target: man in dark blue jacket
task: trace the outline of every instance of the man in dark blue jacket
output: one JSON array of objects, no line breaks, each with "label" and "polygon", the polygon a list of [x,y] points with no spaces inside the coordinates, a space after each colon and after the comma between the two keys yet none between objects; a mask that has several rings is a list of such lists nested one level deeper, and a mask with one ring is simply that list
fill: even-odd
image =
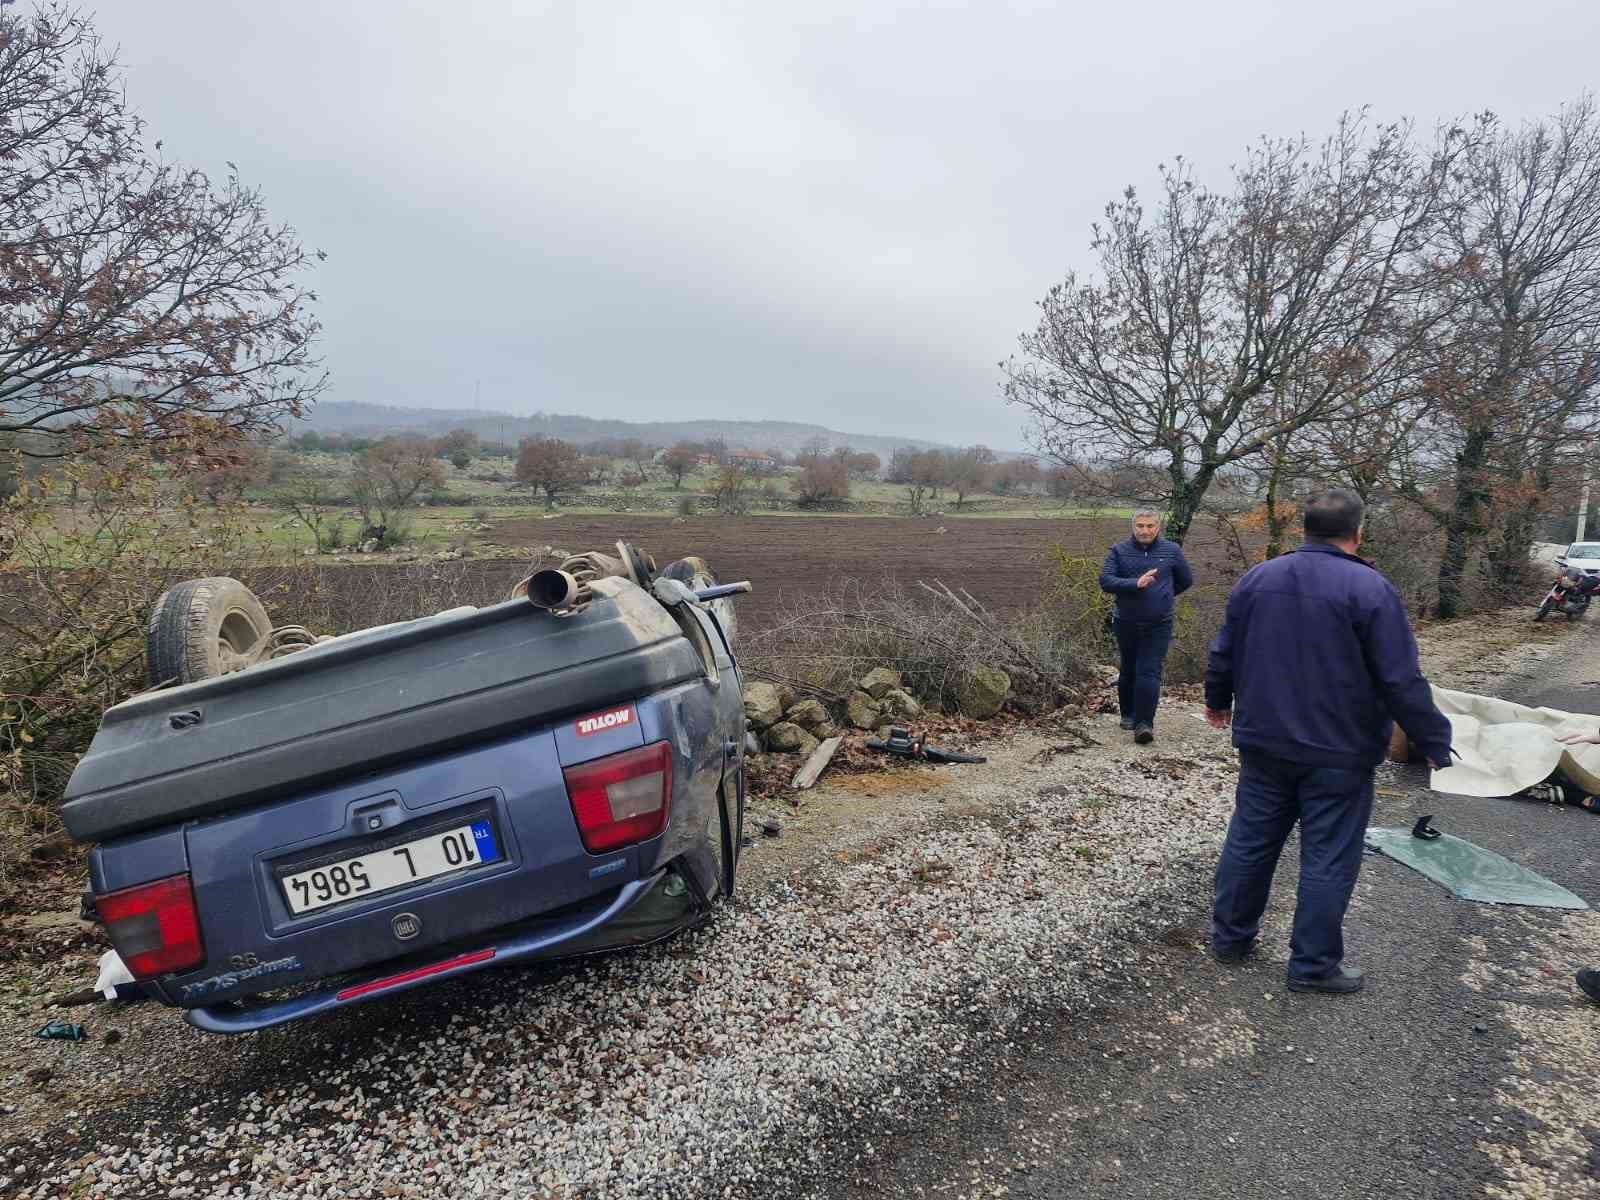
[{"label": "man in dark blue jacket", "polygon": [[1343,918],[1360,869],[1364,834],[1373,804],[1375,767],[1383,760],[1395,720],[1432,764],[1439,768],[1450,762],[1450,724],[1434,704],[1402,601],[1392,583],[1357,555],[1364,507],[1356,493],[1336,489],[1314,498],[1303,512],[1306,543],[1297,550],[1254,567],[1237,583],[1228,601],[1225,623],[1212,648],[1205,683],[1206,719],[1218,729],[1231,725],[1241,761],[1235,808],[1217,871],[1212,954],[1223,963],[1241,962],[1252,954],[1279,855],[1296,821],[1301,828],[1301,870],[1286,986],[1295,991],[1352,992],[1362,989],[1361,971],[1343,964]]},{"label": "man in dark blue jacket", "polygon": [[1140,510],[1133,519],[1133,536],[1110,547],[1100,575],[1100,588],[1116,597],[1115,630],[1120,652],[1119,701],[1122,728],[1133,730],[1136,743],[1147,744],[1154,740],[1153,725],[1159,698],[1164,661],[1172,638],[1175,599],[1192,585],[1192,573],[1178,544],[1160,537],[1160,517],[1152,510]]}]

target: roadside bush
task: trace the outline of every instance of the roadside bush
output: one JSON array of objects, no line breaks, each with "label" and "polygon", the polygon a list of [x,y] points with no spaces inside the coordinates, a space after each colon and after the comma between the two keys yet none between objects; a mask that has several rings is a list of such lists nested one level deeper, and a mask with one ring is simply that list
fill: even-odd
[{"label": "roadside bush", "polygon": [[849,581],[830,594],[807,593],[789,602],[772,625],[747,639],[742,657],[751,674],[797,683],[837,699],[847,696],[857,679],[874,666],[888,666],[900,672],[908,690],[922,702],[954,711],[960,688],[979,666],[999,668],[1012,678],[1011,704],[1034,711],[1059,705],[1076,695],[1102,657],[1102,647],[1081,622],[1062,622],[1047,604],[1020,615],[1001,617],[989,613],[971,594],[889,582],[871,588]]},{"label": "roadside bush", "polygon": [[[68,775],[96,729],[102,711],[145,686],[144,633],[150,605],[165,587],[179,579],[219,573],[206,565],[236,561],[245,538],[257,534],[242,506],[200,504],[192,492],[178,487],[165,460],[127,453],[104,465],[72,460],[0,504],[0,544],[10,549],[0,566],[0,583],[8,596],[0,611],[0,793],[9,793],[29,815],[29,827],[53,828],[53,809]],[[81,498],[76,505],[65,500],[75,490]]]},{"label": "roadside bush", "polygon": [[415,527],[414,522],[410,514],[404,511],[398,511],[391,514],[389,521],[378,540],[381,549],[393,549],[406,544],[412,540]]},{"label": "roadside bush", "polygon": [[737,465],[727,465],[718,471],[714,483],[717,511],[729,515],[741,515],[748,511],[752,480],[751,473],[744,467]]}]

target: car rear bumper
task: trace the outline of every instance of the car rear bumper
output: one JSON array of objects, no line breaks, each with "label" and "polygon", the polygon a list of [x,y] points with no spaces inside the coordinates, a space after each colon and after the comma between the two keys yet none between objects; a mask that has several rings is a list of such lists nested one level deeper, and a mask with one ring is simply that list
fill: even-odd
[{"label": "car rear bumper", "polygon": [[[587,946],[591,936],[628,912],[669,876],[665,867],[644,878],[623,885],[604,902],[585,907],[562,918],[525,929],[510,928],[503,936],[488,935],[481,945],[438,952],[435,957],[400,966],[393,963],[363,978],[347,979],[332,987],[264,1004],[233,1003],[185,1009],[185,1019],[206,1032],[229,1034],[251,1032],[382,997],[389,997],[418,986],[464,975],[491,965],[504,965],[535,958],[560,957],[564,948],[576,953],[605,946]],[[661,934],[681,925],[681,921],[660,930]]]}]

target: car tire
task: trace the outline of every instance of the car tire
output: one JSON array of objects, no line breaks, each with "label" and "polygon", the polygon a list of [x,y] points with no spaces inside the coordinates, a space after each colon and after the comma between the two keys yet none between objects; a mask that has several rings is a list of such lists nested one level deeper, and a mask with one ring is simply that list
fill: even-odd
[{"label": "car tire", "polygon": [[178,583],[161,595],[151,612],[147,628],[147,665],[150,687],[186,683],[236,672],[257,661],[256,650],[271,634],[272,624],[262,604],[246,586],[230,577],[211,577]]}]

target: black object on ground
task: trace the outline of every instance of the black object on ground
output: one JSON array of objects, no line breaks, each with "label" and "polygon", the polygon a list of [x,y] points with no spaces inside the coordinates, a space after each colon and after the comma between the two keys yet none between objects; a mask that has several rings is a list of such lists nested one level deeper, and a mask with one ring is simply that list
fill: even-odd
[{"label": "black object on ground", "polygon": [[943,749],[927,744],[926,734],[912,735],[903,727],[891,727],[887,739],[882,741],[868,740],[865,744],[867,748],[899,756],[938,764],[951,763],[985,763],[987,758]]},{"label": "black object on ground", "polygon": [[1441,837],[1441,831],[1431,826],[1432,814],[1427,814],[1420,817],[1414,825],[1411,832],[1413,837],[1425,840],[1432,840]]},{"label": "black object on ground", "polygon": [[1593,969],[1583,969],[1576,973],[1575,981],[1579,989],[1592,1001],[1600,1004],[1600,972]]}]

